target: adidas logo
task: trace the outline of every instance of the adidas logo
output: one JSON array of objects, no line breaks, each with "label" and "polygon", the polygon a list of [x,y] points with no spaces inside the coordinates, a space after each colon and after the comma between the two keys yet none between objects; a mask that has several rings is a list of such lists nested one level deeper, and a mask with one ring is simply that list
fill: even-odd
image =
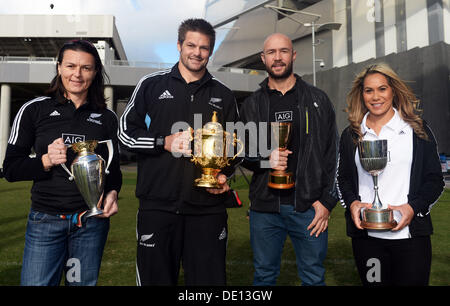
[{"label": "adidas logo", "polygon": [[159,97],[158,99],[160,100],[163,99],[172,99],[174,98],[168,90],[165,90]]},{"label": "adidas logo", "polygon": [[61,114],[56,110],[52,112],[49,116],[60,116]]}]

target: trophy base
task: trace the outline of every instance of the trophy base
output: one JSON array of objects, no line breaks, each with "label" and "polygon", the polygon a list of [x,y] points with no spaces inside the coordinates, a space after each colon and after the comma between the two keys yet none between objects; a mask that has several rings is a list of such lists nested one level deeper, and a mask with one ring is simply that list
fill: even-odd
[{"label": "trophy base", "polygon": [[194,182],[194,186],[198,187],[211,188],[220,188],[220,186],[217,180],[214,176],[210,175],[204,175],[204,173],[201,177],[201,178],[195,180]]},{"label": "trophy base", "polygon": [[268,185],[270,188],[279,189],[289,189],[294,187],[295,186],[295,182],[293,180],[293,174],[290,172],[287,173],[284,171],[275,170],[277,171],[272,171],[269,175],[269,180]]},{"label": "trophy base", "polygon": [[98,215],[103,214],[103,211],[98,209],[98,208],[95,207],[95,208],[90,209],[85,215],[86,218]]},{"label": "trophy base", "polygon": [[390,209],[383,209],[379,210],[375,209],[365,209],[363,215],[363,219],[361,223],[361,226],[366,229],[379,230],[389,230],[395,227],[397,224],[393,217],[393,211]]}]

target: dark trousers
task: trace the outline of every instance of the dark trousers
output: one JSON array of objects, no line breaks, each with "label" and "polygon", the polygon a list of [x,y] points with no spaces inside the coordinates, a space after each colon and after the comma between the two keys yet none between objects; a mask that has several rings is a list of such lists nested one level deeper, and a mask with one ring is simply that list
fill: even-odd
[{"label": "dark trousers", "polygon": [[177,285],[181,262],[184,272],[184,281],[186,286],[197,285],[226,285],[226,249],[228,232],[227,225],[227,213],[207,215],[182,215],[160,211],[147,211],[139,210],[137,218],[137,284],[142,286],[151,285]]},{"label": "dark trousers", "polygon": [[354,257],[361,281],[364,286],[424,286],[428,285],[431,266],[431,259],[432,255],[431,240],[429,236],[395,240],[372,238],[352,238],[352,244]]}]

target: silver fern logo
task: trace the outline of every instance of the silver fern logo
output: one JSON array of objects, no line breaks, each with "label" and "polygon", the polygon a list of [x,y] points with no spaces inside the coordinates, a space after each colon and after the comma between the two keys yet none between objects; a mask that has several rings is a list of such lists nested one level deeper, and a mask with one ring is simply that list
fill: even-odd
[{"label": "silver fern logo", "polygon": [[225,239],[227,236],[227,232],[225,226],[222,230],[222,231],[219,236],[218,239],[221,240]]},{"label": "silver fern logo", "polygon": [[150,233],[152,234],[145,235],[141,235],[140,239],[139,240],[139,244],[145,247],[155,247],[155,243],[148,243],[149,240],[153,238],[154,233]]},{"label": "silver fern logo", "polygon": [[99,120],[97,119],[99,118],[103,115],[102,114],[96,113],[91,113],[88,119],[87,120],[87,121],[100,125],[102,125],[102,122]]}]

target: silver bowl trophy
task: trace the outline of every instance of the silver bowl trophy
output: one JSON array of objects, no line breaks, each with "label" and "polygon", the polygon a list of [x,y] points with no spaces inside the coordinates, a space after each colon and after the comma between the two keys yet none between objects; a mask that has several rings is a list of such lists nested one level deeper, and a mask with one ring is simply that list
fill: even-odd
[{"label": "silver bowl trophy", "polygon": [[371,208],[364,210],[361,224],[362,228],[378,230],[388,230],[394,228],[397,224],[393,217],[393,211],[390,209],[383,209],[381,201],[378,192],[378,175],[385,169],[388,159],[387,140],[376,140],[374,141],[361,141],[358,143],[358,147],[360,162],[364,169],[371,174],[373,180],[375,193]]},{"label": "silver bowl trophy", "polygon": [[[70,172],[64,164],[60,164],[69,175],[69,180],[74,180],[79,190],[89,209],[89,211],[85,214],[86,218],[104,213],[97,206],[103,195],[105,178],[105,174],[109,173],[108,169],[112,159],[113,153],[113,146],[111,140],[98,141],[96,140],[89,140],[68,145],[78,154],[71,164],[71,170]],[[99,155],[94,152],[95,149],[99,143],[106,143],[108,148],[108,162],[105,170],[105,160]]]}]

